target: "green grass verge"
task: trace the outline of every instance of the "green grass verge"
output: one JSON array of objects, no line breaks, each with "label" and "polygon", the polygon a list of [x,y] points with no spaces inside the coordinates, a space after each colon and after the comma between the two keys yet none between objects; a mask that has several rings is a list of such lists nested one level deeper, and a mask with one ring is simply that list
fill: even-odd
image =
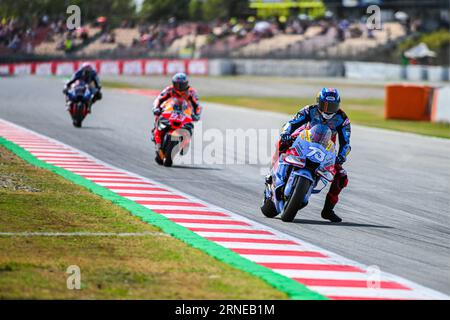
[{"label": "green grass verge", "polygon": [[102,87],[112,89],[127,89],[131,88],[136,89],[149,89],[149,88],[143,85],[134,84],[126,83],[128,82],[112,81],[102,81]]},{"label": "green grass verge", "polygon": [[[115,193],[80,176],[63,169],[41,161],[19,146],[7,140],[0,137],[0,145],[13,152],[22,159],[36,167],[46,169],[64,178],[125,209],[134,216],[139,218],[143,221],[159,228],[165,233],[188,244],[192,247],[200,250],[208,255],[233,267],[263,280],[271,286],[286,294],[293,299],[323,300],[327,298],[310,290],[300,283],[250,261],[229,250],[202,237],[143,206],[120,196]],[[254,290],[259,290],[256,286],[248,291],[246,282],[236,274],[232,277],[236,282],[237,290],[234,286],[229,293],[235,300],[240,290],[244,290],[241,299],[253,299],[263,292],[248,294]],[[195,289],[202,286],[197,278],[192,282],[183,280],[190,274],[185,274],[177,282],[182,288],[187,288],[186,297],[192,299],[203,297],[195,294]],[[127,246],[119,246],[124,254],[122,260],[129,259],[129,250]],[[185,260],[190,268],[197,266],[192,262],[197,256],[190,256]],[[211,288],[203,292],[205,298],[219,298],[210,292]],[[228,286],[221,281],[216,288],[219,292]],[[154,261],[158,266],[158,272],[166,272],[163,266],[158,261]],[[160,299],[169,298],[159,293],[150,297]],[[201,269],[203,263],[199,263],[199,273],[204,274],[206,269]],[[214,274],[207,277],[210,279],[216,279],[221,277]],[[37,188],[27,187],[23,190],[40,190]],[[170,271],[179,269],[175,267],[166,274],[172,279]],[[91,266],[96,264],[96,260],[90,260]],[[161,290],[167,289],[167,284],[161,286]],[[279,292],[273,291],[267,294],[279,294]],[[6,272],[14,268],[7,266]],[[165,247],[163,243],[157,250]],[[180,295],[172,298],[184,298]],[[50,204],[43,203],[44,208]],[[111,256],[109,251],[104,255]],[[88,208],[97,204],[92,203]],[[224,274],[229,273],[226,269]]]},{"label": "green grass verge", "polygon": [[[131,232],[153,232],[157,234],[135,237],[106,236],[102,237],[45,237],[0,236],[0,299],[123,299],[286,299],[287,295],[275,289],[260,279],[221,262],[197,249],[191,247],[179,240],[162,234],[159,229],[132,216],[129,212],[49,171],[32,166],[15,156],[4,148],[0,146],[0,232],[110,232],[114,233]],[[82,290],[68,290],[66,286],[66,268],[71,265],[77,265],[81,268]]]},{"label": "green grass verge", "polygon": [[[388,120],[384,119],[384,101],[381,99],[346,99],[343,103],[343,109],[347,114],[352,122],[356,124],[367,126],[420,134],[444,138],[450,138],[450,124],[446,123],[419,122],[415,121],[397,120]],[[302,107],[313,102],[311,99],[299,98],[261,97],[218,96],[207,96],[202,98],[203,101],[256,109],[260,110],[273,111],[290,114],[295,114]]]}]

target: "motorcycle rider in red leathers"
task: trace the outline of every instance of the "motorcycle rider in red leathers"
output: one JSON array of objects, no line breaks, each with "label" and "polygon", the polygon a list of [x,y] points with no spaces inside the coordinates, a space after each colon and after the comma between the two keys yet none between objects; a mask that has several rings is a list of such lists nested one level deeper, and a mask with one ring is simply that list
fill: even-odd
[{"label": "motorcycle rider in red leathers", "polygon": [[317,94],[317,104],[307,106],[298,112],[295,117],[286,124],[283,131],[280,136],[280,145],[282,148],[281,152],[288,149],[292,142],[292,134],[298,129],[302,127],[310,128],[318,124],[323,124],[328,126],[332,132],[332,136],[333,142],[336,142],[336,136],[338,136],[339,146],[339,150],[335,165],[336,174],[327,195],[324,207],[321,214],[322,218],[334,222],[340,222],[343,220],[336,215],[333,209],[339,200],[339,195],[343,189],[347,186],[348,182],[347,172],[343,169],[342,165],[344,164],[351,149],[350,144],[351,127],[349,118],[340,108],[340,96],[337,90],[333,88],[324,88]]},{"label": "motorcycle rider in red leathers", "polygon": [[153,106],[153,113],[155,117],[155,125],[153,131],[153,140],[155,144],[156,153],[158,157],[163,137],[163,132],[160,131],[157,124],[160,116],[163,113],[162,104],[170,98],[176,98],[186,100],[192,107],[192,118],[194,122],[199,122],[202,109],[200,105],[198,95],[195,89],[189,86],[189,80],[185,73],[177,73],[172,78],[172,85],[164,89],[154,101]]}]

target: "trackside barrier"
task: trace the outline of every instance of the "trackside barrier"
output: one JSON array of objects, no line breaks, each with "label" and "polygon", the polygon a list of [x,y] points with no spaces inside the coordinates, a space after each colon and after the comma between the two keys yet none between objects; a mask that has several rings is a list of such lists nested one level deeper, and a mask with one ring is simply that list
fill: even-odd
[{"label": "trackside barrier", "polygon": [[[416,81],[429,81],[434,82],[449,81],[450,75],[450,68],[439,66],[424,66],[414,65],[404,66],[393,64],[366,62],[347,62],[308,60],[294,59],[290,60],[270,59],[135,59],[125,60],[95,60],[89,61],[101,75],[165,75],[180,72],[185,72],[192,75],[209,75],[213,76],[232,75],[252,75],[275,76],[308,77],[343,77],[360,80],[395,81],[403,80]],[[27,75],[31,74],[42,75],[68,75],[78,68],[84,61],[72,61],[68,62],[48,61],[44,62],[18,63],[14,64],[0,64],[0,75]]]},{"label": "trackside barrier", "polygon": [[432,108],[434,92],[434,88],[429,86],[414,85],[408,84],[394,84],[390,85],[387,85],[385,90],[386,94],[385,101],[385,119],[396,119],[422,121],[431,121]]},{"label": "trackside barrier", "polygon": [[398,65],[379,63],[353,62],[345,62],[344,64],[346,77],[352,79],[375,80],[379,80],[383,81],[388,80],[400,80],[402,77],[402,67]]},{"label": "trackside barrier", "polygon": [[133,60],[106,60],[84,61],[60,61],[38,62],[4,64],[0,64],[0,75],[50,75],[67,76],[73,74],[80,65],[85,62],[90,62],[99,73],[105,75],[165,75],[180,72],[185,72],[192,75],[209,75],[209,61],[206,59],[192,59],[180,60],[158,59],[135,59]]},{"label": "trackside barrier", "polygon": [[425,68],[423,66],[417,65],[411,65],[406,67],[406,77],[408,80],[415,81],[419,81],[423,80],[427,77],[427,73]]},{"label": "trackside barrier", "polygon": [[46,62],[42,63],[36,63],[35,74],[38,75],[51,75],[52,73],[52,63],[49,63]]},{"label": "trackside barrier", "polygon": [[308,77],[338,77],[344,75],[343,64],[330,61],[304,60],[291,60],[269,59],[232,59],[233,66],[231,70],[232,70],[237,74],[251,75],[274,76]]},{"label": "trackside barrier", "polygon": [[449,80],[450,70],[448,67],[436,66],[416,66],[418,65],[404,66],[396,64],[350,61],[345,62],[325,60],[284,59],[209,59],[209,75],[213,76],[232,75],[252,75],[275,76],[308,77],[345,77],[351,79],[363,80],[390,81],[408,80],[413,81],[432,81],[437,82]]},{"label": "trackside barrier", "polygon": [[422,81],[432,81],[436,82],[445,81],[449,81],[450,71],[449,67],[435,66],[411,65],[405,66],[393,64],[368,62],[344,62],[345,73],[345,77],[351,79],[376,80],[382,81],[397,80]]},{"label": "trackside barrier", "polygon": [[450,123],[450,86],[447,86],[438,88],[434,91],[431,120],[434,122],[446,122]]},{"label": "trackside barrier", "polygon": [[396,119],[422,121],[445,122],[450,123],[450,86],[436,87],[416,85],[406,84],[393,84],[386,86],[385,115],[385,119]]},{"label": "trackside barrier", "polygon": [[385,113],[385,119],[398,119],[422,121],[431,121],[431,108],[433,93],[433,88],[428,86],[404,84],[394,84],[386,86]]},{"label": "trackside barrier", "polygon": [[164,60],[146,60],[144,64],[144,74],[147,75],[162,75],[166,74],[166,66],[164,62]]}]

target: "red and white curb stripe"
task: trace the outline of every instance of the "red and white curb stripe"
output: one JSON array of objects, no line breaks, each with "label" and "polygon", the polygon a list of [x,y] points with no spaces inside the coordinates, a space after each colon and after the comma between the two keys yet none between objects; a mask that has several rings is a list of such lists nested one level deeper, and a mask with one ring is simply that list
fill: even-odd
[{"label": "red and white curb stripe", "polygon": [[399,277],[384,272],[374,273],[370,268],[293,237],[224,209],[207,203],[177,190],[146,178],[105,163],[83,152],[57,141],[0,119],[0,135],[24,148],[39,159],[82,176],[156,212],[206,238],[237,253],[246,258],[306,285],[308,288],[332,299],[449,299],[449,296]]}]

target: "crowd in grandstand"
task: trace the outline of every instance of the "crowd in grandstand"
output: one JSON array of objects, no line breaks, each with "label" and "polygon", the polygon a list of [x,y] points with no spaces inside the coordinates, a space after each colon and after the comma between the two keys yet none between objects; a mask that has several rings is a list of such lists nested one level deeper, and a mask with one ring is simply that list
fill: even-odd
[{"label": "crowd in grandstand", "polygon": [[32,43],[35,38],[36,34],[34,29],[29,27],[24,26],[17,18],[2,18],[0,25],[0,47],[6,48],[13,52],[16,52],[20,50],[24,50],[31,53],[32,51]]},{"label": "crowd in grandstand", "polygon": [[[258,19],[254,17],[239,19],[218,20],[210,22],[194,22],[178,21],[174,18],[159,22],[139,24],[135,21],[127,20],[112,29],[107,17],[101,17],[79,28],[72,30],[68,30],[63,19],[51,19],[47,16],[43,16],[38,22],[31,26],[26,24],[18,18],[2,18],[0,26],[0,53],[53,54],[69,54],[79,50],[82,54],[93,55],[101,55],[106,52],[130,55],[137,54],[144,55],[154,53],[164,55],[169,53],[178,54],[182,50],[190,49],[191,56],[214,56],[227,55],[235,51],[244,52],[240,49],[253,44],[266,43],[261,40],[276,38],[281,35],[290,36],[304,36],[297,38],[293,37],[287,45],[291,51],[296,48],[303,48],[295,42],[304,42],[317,37],[317,42],[321,42],[326,34],[328,43],[337,44],[342,43],[349,39],[376,39],[375,33],[361,20],[335,19],[330,15],[320,19],[313,19],[306,15],[302,14],[297,16],[289,17],[280,16],[267,19]],[[406,35],[420,27],[420,21],[409,21],[405,23],[398,23]],[[178,40],[184,38],[188,39],[177,46],[178,52],[170,51],[171,46]],[[390,41],[391,31],[388,27],[384,41]],[[35,50],[39,46],[44,47],[46,43],[47,50]],[[92,48],[85,51],[80,50],[92,44]],[[265,54],[271,50],[260,50]],[[256,48],[253,52],[258,52],[260,48]],[[202,41],[196,41],[201,36]],[[314,28],[314,32],[309,31]]]}]

